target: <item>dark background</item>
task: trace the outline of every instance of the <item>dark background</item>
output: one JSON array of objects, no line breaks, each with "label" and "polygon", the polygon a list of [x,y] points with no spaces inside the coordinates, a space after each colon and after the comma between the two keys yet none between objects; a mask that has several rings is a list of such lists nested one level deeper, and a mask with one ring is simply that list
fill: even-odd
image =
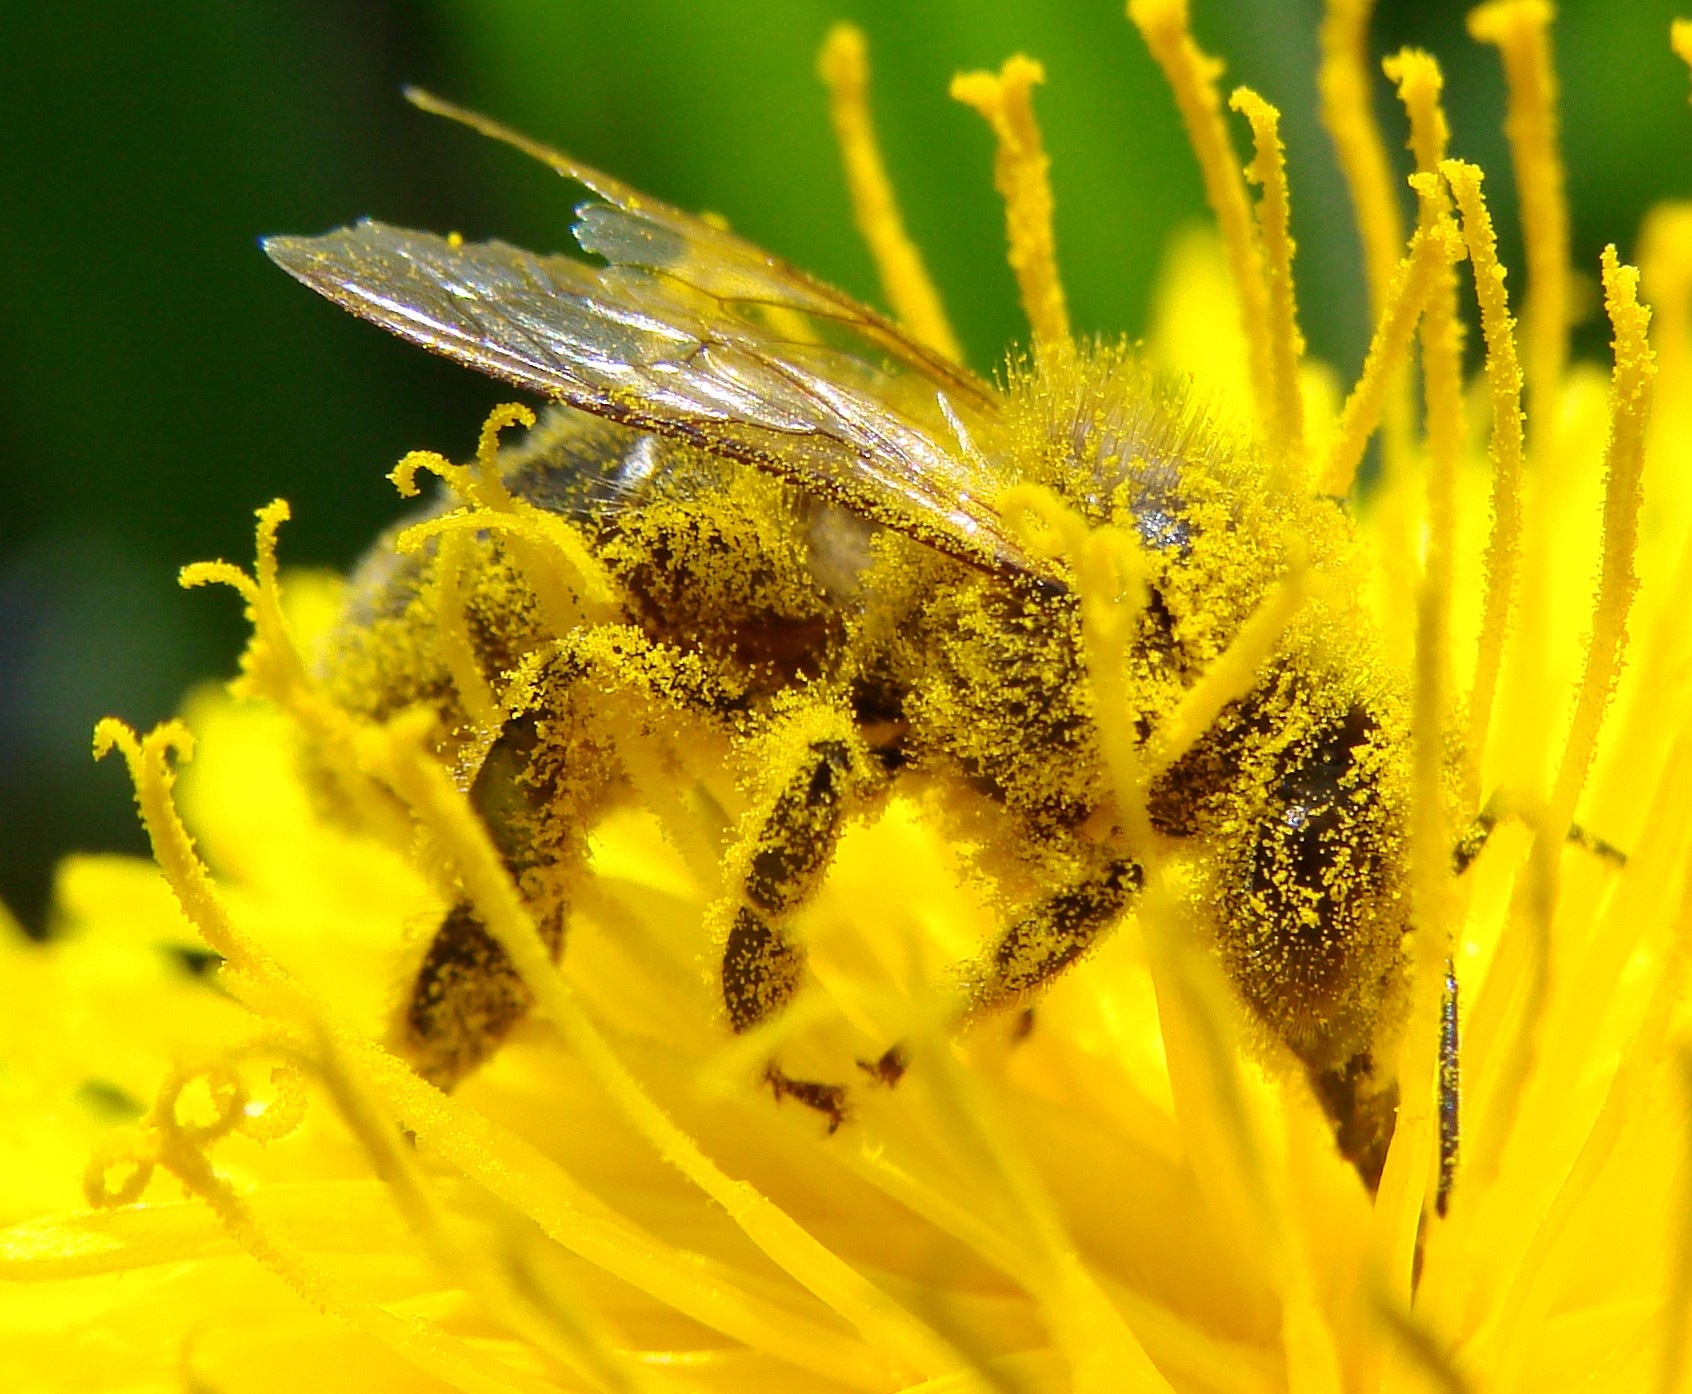
[{"label": "dark background", "polygon": [[[7,7],[0,78],[0,900],[39,927],[55,858],[70,848],[141,848],[122,766],[89,759],[92,723],[110,713],[144,725],[169,714],[193,680],[230,672],[244,631],[230,593],[177,590],[175,569],[190,559],[251,557],[251,510],[279,493],[294,504],[284,560],[345,567],[397,506],[383,472],[413,446],[467,454],[485,409],[511,393],[351,320],[270,267],[255,242],[265,232],[318,232],[362,215],[553,250],[565,247],[573,191],[540,167],[404,105],[398,88],[412,81],[489,112],[687,208],[717,210],[751,238],[859,295],[874,298],[872,271],[851,230],[813,56],[831,21],[851,17],[870,33],[876,115],[903,202],[977,368],[990,371],[1020,330],[983,124],[944,95],[949,76],[1025,49],[1048,67],[1039,107],[1054,165],[1060,255],[1078,329],[1139,332],[1159,254],[1171,229],[1202,212],[1200,189],[1165,89],[1116,0],[729,0],[293,0],[75,1]],[[1629,248],[1644,208],[1692,183],[1686,73],[1666,47],[1673,0],[1581,0],[1564,5],[1557,33],[1578,264],[1592,268],[1605,239]],[[1352,371],[1366,336],[1349,210],[1313,107],[1318,0],[1196,0],[1199,39],[1285,112],[1304,320],[1314,350]],[[1462,4],[1383,2],[1375,30],[1380,52],[1417,41],[1445,63],[1457,153],[1480,162],[1515,261],[1497,54],[1466,39]],[[1579,342],[1596,354],[1604,336],[1588,324]]]}]

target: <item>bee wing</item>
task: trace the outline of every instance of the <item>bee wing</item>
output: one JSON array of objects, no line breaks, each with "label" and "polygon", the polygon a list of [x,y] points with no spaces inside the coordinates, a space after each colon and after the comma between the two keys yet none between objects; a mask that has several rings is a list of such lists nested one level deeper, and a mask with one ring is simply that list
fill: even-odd
[{"label": "bee wing", "polygon": [[731,312],[711,293],[630,264],[597,270],[567,257],[537,255],[498,241],[472,244],[364,221],[317,238],[269,238],[264,249],[286,271],[346,309],[443,356],[603,417],[768,469],[823,497],[980,567],[1035,570],[992,504],[999,487],[979,453],[965,447],[958,408],[927,391],[934,421],[919,420],[909,373],[891,373],[826,345],[783,337]]},{"label": "bee wing", "polygon": [[701,217],[686,214],[481,117],[412,90],[411,100],[531,154],[607,200],[578,209],[577,238],[610,264],[598,269],[565,257],[539,256],[499,242],[470,244],[368,222],[315,238],[272,238],[264,248],[284,269],[345,308],[444,356],[603,417],[766,468],[838,504],[980,567],[1044,572],[1013,539],[993,504],[1002,485],[978,445],[994,435],[999,399],[982,380],[910,339],[892,322]]},{"label": "bee wing", "polygon": [[449,119],[514,148],[600,196],[604,203],[580,207],[574,232],[583,248],[615,265],[640,267],[655,271],[716,299],[726,307],[791,311],[840,330],[900,362],[942,390],[966,415],[972,411],[996,412],[997,399],[992,389],[967,369],[909,338],[895,322],[738,236],[716,222],[683,211],[490,118],[448,102],[420,88],[408,87],[404,95],[420,109]]}]

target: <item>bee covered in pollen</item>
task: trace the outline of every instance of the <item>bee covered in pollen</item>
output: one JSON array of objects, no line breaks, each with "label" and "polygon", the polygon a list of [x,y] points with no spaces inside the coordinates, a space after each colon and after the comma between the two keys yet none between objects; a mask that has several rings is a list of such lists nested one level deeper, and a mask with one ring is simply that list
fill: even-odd
[{"label": "bee covered in pollen", "polygon": [[[1408,703],[1361,610],[1362,572],[1344,509],[1291,480],[1255,442],[1226,434],[1122,344],[1074,342],[1060,318],[1035,316],[1035,348],[992,385],[916,334],[730,234],[479,118],[419,95],[413,100],[526,150],[597,195],[579,209],[576,240],[603,265],[365,222],[318,237],[269,239],[268,255],[305,284],[402,338],[557,402],[516,448],[483,451],[483,486],[553,520],[579,557],[577,586],[540,585],[518,539],[490,526],[442,534],[412,557],[379,543],[357,575],[322,671],[337,700],[373,719],[419,703],[439,714],[439,756],[457,770],[549,947],[561,953],[596,820],[631,798],[662,812],[682,784],[756,770],[751,804],[721,854],[729,891],[719,916],[721,1004],[735,1033],[766,1025],[795,997],[806,968],[794,921],[823,882],[844,829],[906,793],[958,835],[1004,912],[996,938],[957,972],[956,1025],[1022,1007],[1132,912],[1151,858],[1185,867],[1182,885],[1270,1053],[1296,1057],[1364,1184],[1377,1185],[1398,1106],[1393,1061],[1409,1002]],[[447,1088],[486,1059],[531,1004],[529,991],[465,895],[427,943],[399,1017],[400,1046],[423,1075]],[[1096,643],[1071,553],[1050,544],[1054,523],[1117,536],[1132,559],[1119,643]],[[850,1105],[843,1079],[799,1079],[769,1063],[769,1086],[840,1124]],[[1112,773],[1111,742],[1134,751],[1143,779],[1130,799]],[[906,1066],[897,1041],[869,1069],[890,1084]],[[464,622],[449,642],[440,618],[446,594]]]}]

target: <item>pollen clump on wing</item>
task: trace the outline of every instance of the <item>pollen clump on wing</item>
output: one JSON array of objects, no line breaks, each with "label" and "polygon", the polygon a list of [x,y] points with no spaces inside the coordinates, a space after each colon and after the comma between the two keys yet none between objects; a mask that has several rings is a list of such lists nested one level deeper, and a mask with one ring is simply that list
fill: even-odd
[{"label": "pollen clump on wing", "polygon": [[[1410,48],[1372,67],[1367,0],[1327,0],[1320,95],[1359,223],[1375,324],[1354,385],[1307,355],[1295,296],[1298,211],[1275,107],[1196,45],[1182,0],[1132,0],[1127,10],[1172,88],[1216,222],[1176,237],[1143,348],[1072,337],[1052,218],[1064,174],[1039,135],[1029,57],[952,85],[986,123],[1030,342],[991,383],[970,373],[876,150],[863,36],[837,27],[819,61],[858,223],[884,280],[885,318],[699,220],[423,93],[412,100],[522,147],[594,191],[577,233],[605,268],[373,225],[267,244],[284,269],[357,314],[565,405],[495,411],[467,464],[415,451],[391,475],[403,497],[438,482],[346,578],[281,572],[285,504],[261,509],[254,566],[189,566],[182,582],[233,587],[253,626],[238,678],[150,733],[103,721],[94,746],[126,761],[154,858],[73,857],[59,870],[59,933],[43,947],[3,939],[0,1384],[24,1390],[342,1388],[366,1390],[1275,1391],[1677,1389],[1685,1382],[1692,1292],[1685,999],[1692,912],[1692,489],[1692,208],[1663,204],[1642,229],[1637,270],[1607,248],[1598,268],[1614,351],[1607,369],[1569,355],[1570,262],[1549,5],[1497,0],[1470,15],[1472,38],[1498,50],[1509,94],[1509,170],[1449,159],[1439,63]],[[1486,192],[1513,179],[1526,273],[1503,265]],[[1407,138],[1416,171],[1401,188],[1385,152]],[[1402,133],[1377,121],[1376,95],[1397,95]]]}]

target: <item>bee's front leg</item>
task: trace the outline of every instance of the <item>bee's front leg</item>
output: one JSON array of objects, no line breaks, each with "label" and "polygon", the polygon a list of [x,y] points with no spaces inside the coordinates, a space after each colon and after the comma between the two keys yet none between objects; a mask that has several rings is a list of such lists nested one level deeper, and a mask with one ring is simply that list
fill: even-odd
[{"label": "bee's front leg", "polygon": [[[760,1025],[782,1010],[797,992],[804,965],[804,949],[782,926],[813,893],[833,856],[853,789],[854,751],[845,739],[814,739],[745,849],[741,897],[723,950],[721,970],[723,998],[732,1029],[741,1034]],[[764,1075],[778,1098],[791,1097],[825,1115],[832,1133],[846,1117],[846,1092],[843,1086],[793,1079],[772,1062]]]},{"label": "bee's front leg", "polygon": [[[1140,867],[1132,861],[1112,858],[1093,875],[1059,891],[1007,927],[965,985],[965,1006],[958,1024],[960,1029],[985,1016],[1024,1004],[1084,954],[1119,920],[1139,890],[1143,879]],[[908,1060],[903,1045],[895,1045],[874,1062],[860,1062],[877,1081],[891,1086],[901,1078]]]}]

